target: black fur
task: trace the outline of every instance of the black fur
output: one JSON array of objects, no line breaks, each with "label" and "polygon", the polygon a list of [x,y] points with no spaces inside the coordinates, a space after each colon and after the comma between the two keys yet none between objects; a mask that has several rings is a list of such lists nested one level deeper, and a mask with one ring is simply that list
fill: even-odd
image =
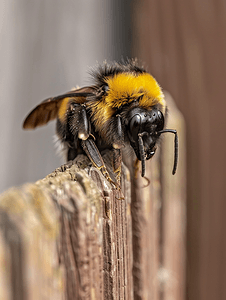
[{"label": "black fur", "polygon": [[112,77],[120,73],[127,72],[132,72],[136,74],[146,73],[146,70],[141,66],[139,66],[138,61],[135,59],[129,59],[125,62],[113,62],[109,64],[110,63],[105,62],[101,65],[98,66],[97,69],[90,71],[91,75],[94,79],[95,84],[99,87],[105,86],[106,85],[105,78],[108,77]]}]

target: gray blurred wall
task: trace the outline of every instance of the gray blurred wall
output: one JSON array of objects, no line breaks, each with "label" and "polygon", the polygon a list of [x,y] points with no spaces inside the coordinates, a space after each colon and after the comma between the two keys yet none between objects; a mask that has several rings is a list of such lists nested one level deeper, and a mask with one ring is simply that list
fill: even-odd
[{"label": "gray blurred wall", "polygon": [[1,132],[0,155],[0,192],[10,187],[42,178],[63,163],[62,159],[56,155],[53,139],[55,128],[55,121],[34,131],[22,131],[22,123],[27,113],[43,100],[48,97],[63,93],[78,85],[86,85],[90,83],[90,76],[86,74],[89,68],[106,59],[111,60],[118,59],[129,55],[130,49],[130,31],[128,17],[130,10],[126,8],[130,1],[90,0],[65,1],[55,0],[41,0],[37,1],[19,0],[0,0],[0,7],[0,77],[0,91],[1,95],[0,124]]}]

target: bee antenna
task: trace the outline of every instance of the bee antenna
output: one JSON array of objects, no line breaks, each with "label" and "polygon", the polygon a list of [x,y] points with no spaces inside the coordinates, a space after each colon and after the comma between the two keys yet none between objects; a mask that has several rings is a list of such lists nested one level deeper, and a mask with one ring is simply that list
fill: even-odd
[{"label": "bee antenna", "polygon": [[140,155],[142,167],[142,171],[141,176],[144,177],[145,173],[145,157],[144,146],[142,138],[142,133],[141,135],[139,132],[138,137],[139,153]]},{"label": "bee antenna", "polygon": [[160,135],[163,133],[168,133],[166,132],[173,133],[175,135],[174,144],[174,164],[172,174],[174,175],[176,173],[178,162],[178,135],[176,130],[169,129],[165,129],[158,132],[159,136]]}]

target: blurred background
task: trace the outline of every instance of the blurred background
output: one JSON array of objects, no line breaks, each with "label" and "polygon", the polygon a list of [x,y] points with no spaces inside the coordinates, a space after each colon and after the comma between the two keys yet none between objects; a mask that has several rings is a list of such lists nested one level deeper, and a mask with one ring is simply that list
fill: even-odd
[{"label": "blurred background", "polygon": [[186,280],[181,294],[172,298],[161,292],[157,299],[187,299],[191,300],[226,299],[226,240],[225,236],[226,222],[225,162],[226,144],[225,138],[226,122],[225,114],[226,110],[225,91],[226,69],[226,2],[222,0],[192,0],[188,1],[158,0],[79,0],[73,1],[47,0],[32,1],[24,0],[0,0],[0,77],[1,104],[0,115],[1,141],[0,146],[1,157],[0,192],[12,186],[41,179],[60,165],[63,161],[57,156],[53,141],[55,126],[54,122],[43,128],[30,132],[22,131],[22,123],[27,113],[45,98],[63,93],[78,85],[82,86],[90,83],[90,78],[87,72],[89,68],[106,59],[110,61],[128,57],[137,57],[147,65],[149,70],[165,90],[170,93],[186,121],[187,183],[186,276]]}]

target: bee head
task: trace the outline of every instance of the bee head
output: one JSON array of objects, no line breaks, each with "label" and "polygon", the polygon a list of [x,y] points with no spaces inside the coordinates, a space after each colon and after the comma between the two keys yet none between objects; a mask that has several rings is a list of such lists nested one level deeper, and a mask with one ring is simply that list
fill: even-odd
[{"label": "bee head", "polygon": [[155,154],[156,148],[156,143],[159,138],[159,131],[163,130],[164,124],[164,117],[161,111],[155,108],[150,111],[144,109],[139,107],[131,109],[130,113],[128,127],[128,134],[130,143],[134,150],[138,159],[142,161],[148,160]]},{"label": "bee head", "polygon": [[136,107],[131,110],[129,115],[128,130],[128,134],[130,143],[134,150],[138,159],[142,161],[142,178],[145,174],[145,160],[149,160],[155,153],[156,149],[156,144],[161,134],[166,132],[170,132],[175,134],[175,148],[174,163],[173,174],[175,174],[177,165],[178,153],[178,141],[177,134],[175,130],[167,129],[163,130],[164,126],[164,117],[162,112],[158,108],[154,108],[151,110],[147,110],[140,107]]}]

